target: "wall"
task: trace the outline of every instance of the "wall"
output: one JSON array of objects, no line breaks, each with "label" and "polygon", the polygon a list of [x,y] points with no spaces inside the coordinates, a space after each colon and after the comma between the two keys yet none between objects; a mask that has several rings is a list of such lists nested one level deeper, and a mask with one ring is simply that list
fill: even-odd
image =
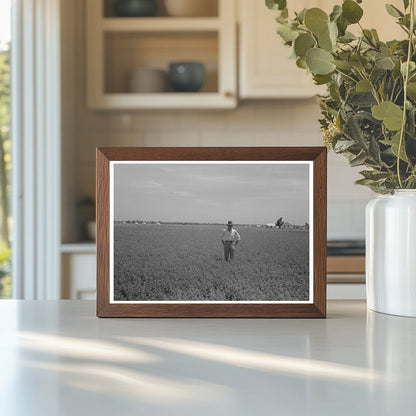
[{"label": "wall", "polygon": [[[63,214],[65,219],[65,210],[73,213],[77,199],[87,195],[93,196],[95,191],[95,146],[302,146],[321,145],[321,135],[318,122],[319,108],[315,100],[267,101],[253,101],[241,102],[238,109],[231,111],[152,111],[130,112],[93,112],[86,109],[85,102],[85,41],[83,0],[75,0],[75,38],[64,51],[66,65],[64,82],[69,95],[74,94],[73,101],[75,110],[71,119],[71,135],[65,135],[63,161],[66,177],[64,186],[70,190],[64,193]],[[328,238],[355,238],[364,236],[364,206],[373,194],[365,188],[354,185],[359,169],[351,169],[342,157],[330,153],[328,164]],[[64,242],[76,239],[73,227],[67,225],[63,233]]]}]

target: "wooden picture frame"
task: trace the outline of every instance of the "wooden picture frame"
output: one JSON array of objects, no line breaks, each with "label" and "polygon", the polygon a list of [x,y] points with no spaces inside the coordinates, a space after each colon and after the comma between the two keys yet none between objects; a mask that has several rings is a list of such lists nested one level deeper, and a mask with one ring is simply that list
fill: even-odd
[{"label": "wooden picture frame", "polygon": [[[326,168],[327,150],[323,147],[251,147],[229,148],[97,148],[96,185],[97,215],[97,317],[169,317],[244,318],[326,318],[326,254],[327,172]],[[268,169],[283,169],[287,165],[299,166],[302,170],[304,165],[308,165],[308,208],[310,223],[305,223],[303,227],[295,225],[279,238],[290,238],[285,236],[295,235],[295,231],[303,231],[307,237],[302,237],[299,232],[297,238],[307,239],[309,284],[308,297],[303,300],[277,300],[218,301],[170,300],[164,301],[121,298],[114,282],[114,229],[124,229],[129,225],[119,220],[115,221],[113,205],[116,205],[114,194],[114,172],[117,167],[126,165],[125,170],[131,165],[141,169],[146,167],[159,168],[166,165],[177,164],[175,169],[197,169],[214,165],[215,169],[248,169],[245,164],[254,164],[249,168]],[[254,227],[259,227],[258,232],[264,233],[275,238],[285,230],[264,230],[262,225],[245,224],[246,230],[255,232]],[[134,181],[140,182],[140,175],[136,175]],[[142,222],[137,221],[135,226],[140,227]],[[215,258],[219,262],[225,259]]]}]

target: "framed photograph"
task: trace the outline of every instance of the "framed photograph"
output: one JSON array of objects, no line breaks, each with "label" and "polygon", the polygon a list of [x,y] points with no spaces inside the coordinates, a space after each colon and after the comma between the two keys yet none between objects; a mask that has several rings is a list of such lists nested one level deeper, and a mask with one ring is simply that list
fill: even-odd
[{"label": "framed photograph", "polygon": [[326,311],[326,149],[322,147],[246,147],[242,148],[97,148],[97,317],[225,317],[266,318],[279,317],[325,318]]}]

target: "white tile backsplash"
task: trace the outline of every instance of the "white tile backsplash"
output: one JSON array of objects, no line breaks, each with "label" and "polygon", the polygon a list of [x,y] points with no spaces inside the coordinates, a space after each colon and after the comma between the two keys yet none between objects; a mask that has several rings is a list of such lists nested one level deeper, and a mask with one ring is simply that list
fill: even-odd
[{"label": "white tile backsplash", "polygon": [[200,146],[199,133],[193,132],[187,132],[175,130],[164,130],[151,130],[144,132],[143,137],[142,145],[152,147],[196,147]]},{"label": "white tile backsplash", "polygon": [[328,239],[363,239],[365,236],[365,207],[368,201],[367,199],[347,199],[328,200],[328,207],[327,211],[328,219],[328,229],[327,233]]}]

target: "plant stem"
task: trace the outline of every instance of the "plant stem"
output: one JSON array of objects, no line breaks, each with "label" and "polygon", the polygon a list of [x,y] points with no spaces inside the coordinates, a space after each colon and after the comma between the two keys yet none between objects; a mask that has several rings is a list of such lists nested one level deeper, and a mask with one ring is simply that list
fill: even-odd
[{"label": "plant stem", "polygon": [[338,69],[339,68],[335,68],[335,71],[344,76],[347,78],[348,78],[354,82],[355,83],[359,82],[358,81],[352,77]]},{"label": "plant stem", "polygon": [[400,188],[404,188],[403,187],[400,170],[400,158],[403,144],[406,125],[407,117],[406,118],[407,104],[407,86],[409,78],[409,71],[412,54],[413,47],[414,27],[414,0],[410,0],[409,7],[410,5],[410,27],[409,34],[408,51],[406,65],[406,70],[404,78],[404,94],[403,113],[402,124],[400,132],[400,136],[398,149],[397,160],[397,170],[398,180]]},{"label": "plant stem", "polygon": [[370,85],[372,94],[378,105],[379,103],[380,105],[380,100],[378,94],[378,93],[374,85],[369,78],[366,73],[364,68],[362,66],[362,71],[360,71],[360,74],[364,80],[367,80]]}]

